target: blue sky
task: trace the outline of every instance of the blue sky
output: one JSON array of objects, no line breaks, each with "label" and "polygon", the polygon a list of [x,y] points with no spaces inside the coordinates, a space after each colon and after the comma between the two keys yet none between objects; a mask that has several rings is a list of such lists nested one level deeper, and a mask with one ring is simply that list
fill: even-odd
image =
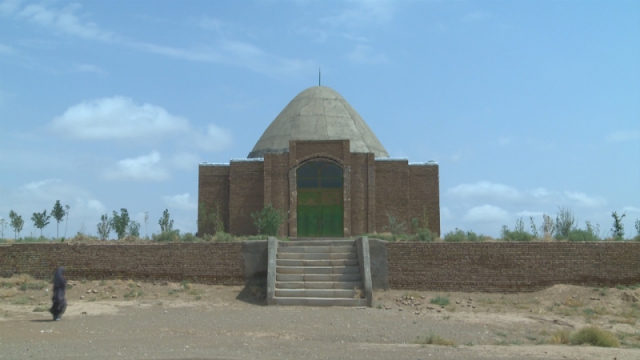
[{"label": "blue sky", "polygon": [[[181,232],[196,231],[198,162],[223,162],[246,157],[266,127],[297,93],[318,83],[318,68],[322,68],[322,83],[336,90],[360,113],[393,157],[407,157],[411,162],[437,161],[440,166],[441,222],[443,233],[458,228],[498,236],[501,225],[513,226],[517,218],[533,216],[540,225],[543,212],[555,216],[559,207],[571,207],[580,225],[589,220],[608,236],[612,211],[624,213],[627,236],[635,234],[633,223],[640,213],[640,1],[302,1],[100,1],[88,2],[46,1],[5,1],[0,3],[0,217],[7,219],[12,209],[26,220],[22,235],[38,234],[30,219],[33,212],[51,209],[56,199],[70,206],[67,237],[81,231],[94,235],[101,215],[126,207],[134,220],[142,223],[142,234],[159,232],[158,219],[167,207]],[[55,236],[55,223],[45,228],[45,235]],[[149,212],[148,228],[144,226],[144,212]]]}]

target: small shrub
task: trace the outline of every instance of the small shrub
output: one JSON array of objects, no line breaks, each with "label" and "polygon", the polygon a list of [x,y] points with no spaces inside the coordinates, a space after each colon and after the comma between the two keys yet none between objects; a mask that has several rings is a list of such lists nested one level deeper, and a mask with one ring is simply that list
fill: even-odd
[{"label": "small shrub", "polygon": [[29,303],[29,299],[25,296],[21,296],[14,298],[14,300],[12,302],[13,304],[18,305],[25,305]]},{"label": "small shrub", "polygon": [[251,216],[254,220],[254,224],[256,227],[259,234],[263,234],[272,236],[276,236],[279,229],[285,218],[284,214],[281,210],[273,208],[272,204],[267,204],[261,211],[251,214]]},{"label": "small shrub", "polygon": [[389,232],[394,235],[402,234],[406,233],[406,225],[404,222],[400,222],[396,217],[396,216],[391,214],[387,214],[388,224],[389,225],[383,226],[384,231],[389,231]]},{"label": "small shrub", "polygon": [[447,242],[462,242],[466,240],[466,237],[464,231],[460,229],[457,228],[453,231],[451,231],[445,234],[443,240]]},{"label": "small shrub", "polygon": [[416,341],[417,344],[425,345],[429,344],[430,345],[454,346],[456,346],[457,345],[455,341],[443,338],[438,335],[432,334],[429,335],[422,338],[418,338]]},{"label": "small shrub", "polygon": [[234,241],[234,236],[223,231],[219,231],[215,234],[214,238],[216,241],[225,242],[229,242]]},{"label": "small shrub", "polygon": [[472,231],[468,231],[466,232],[457,228],[453,231],[451,231],[444,236],[443,240],[447,242],[462,242],[466,241],[473,242],[482,241],[483,237],[482,235],[479,235]]},{"label": "small shrub", "polygon": [[38,307],[34,308],[33,312],[44,312],[50,309],[47,308],[49,307],[43,306],[36,306]]},{"label": "small shrub", "polygon": [[186,290],[188,290],[192,287],[191,286],[188,280],[182,280],[180,285],[182,285],[180,286]]},{"label": "small shrub", "polygon": [[570,343],[576,345],[585,344],[589,344],[594,346],[605,347],[620,347],[620,342],[613,333],[606,331],[594,326],[590,326],[581,329],[574,333],[570,337]]},{"label": "small shrub", "polygon": [[124,294],[124,298],[129,299],[131,299],[140,297],[144,296],[144,292],[140,289],[136,290],[134,289]]},{"label": "small shrub", "polygon": [[153,234],[152,237],[153,240],[159,242],[175,242],[180,240],[180,237],[179,230],[172,230],[170,231],[166,231],[159,234]]},{"label": "small shrub", "polygon": [[40,290],[42,289],[47,285],[43,282],[26,282],[21,284],[20,285],[20,290],[24,291],[29,290]]},{"label": "small shrub", "polygon": [[180,240],[183,242],[197,242],[201,240],[191,233],[184,233],[186,234],[182,235]]},{"label": "small shrub", "polygon": [[552,344],[569,344],[570,332],[567,330],[558,330],[552,334],[549,342]]},{"label": "small shrub", "polygon": [[589,232],[589,231],[578,229],[574,229],[569,232],[567,239],[570,241],[575,242],[599,241],[600,239],[594,234]]},{"label": "small shrub", "polygon": [[437,237],[435,233],[432,232],[428,229],[418,228],[416,232],[415,239],[419,241],[431,242],[435,241]]},{"label": "small shrub", "polygon": [[449,298],[447,297],[436,296],[436,297],[430,300],[430,303],[442,306],[445,306],[449,304],[450,302]]}]

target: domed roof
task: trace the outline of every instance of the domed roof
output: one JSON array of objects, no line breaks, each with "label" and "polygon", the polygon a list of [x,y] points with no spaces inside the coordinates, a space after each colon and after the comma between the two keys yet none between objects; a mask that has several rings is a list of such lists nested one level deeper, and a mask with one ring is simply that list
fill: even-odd
[{"label": "domed roof", "polygon": [[350,151],[358,153],[374,153],[375,157],[389,157],[388,153],[372,131],[360,116],[341,95],[329,87],[321,86],[316,86],[307,89],[298,94],[281,112],[269,126],[256,144],[248,157],[253,158],[263,157],[265,153],[280,153],[289,152],[289,140],[350,140]]}]

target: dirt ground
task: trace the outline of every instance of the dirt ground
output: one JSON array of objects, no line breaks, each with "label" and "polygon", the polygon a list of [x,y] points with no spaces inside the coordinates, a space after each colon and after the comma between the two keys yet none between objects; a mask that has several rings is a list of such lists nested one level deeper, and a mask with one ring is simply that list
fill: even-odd
[{"label": "dirt ground", "polygon": [[[386,291],[374,292],[374,308],[265,307],[263,288],[258,287],[216,286],[182,283],[68,280],[73,287],[67,290],[68,307],[62,321],[52,321],[49,313],[51,284],[24,276],[0,279],[0,359],[57,359],[80,358],[107,359],[455,359],[640,359],[640,288],[615,288],[597,289],[563,285],[532,293],[507,294]],[[611,332],[620,339],[621,348],[604,348],[586,345],[553,345],[558,330],[575,331],[590,324]],[[442,306],[429,302],[436,297],[449,300],[449,304]],[[455,345],[420,344],[427,337],[441,340],[432,342]]]}]

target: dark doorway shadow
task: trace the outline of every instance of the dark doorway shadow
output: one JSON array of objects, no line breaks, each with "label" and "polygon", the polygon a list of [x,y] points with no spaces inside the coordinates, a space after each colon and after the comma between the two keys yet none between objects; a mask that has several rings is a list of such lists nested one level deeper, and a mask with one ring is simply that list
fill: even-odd
[{"label": "dark doorway shadow", "polygon": [[266,306],[267,282],[267,272],[259,272],[254,275],[249,281],[247,281],[244,287],[237,296],[236,300],[242,301],[253,305]]}]

